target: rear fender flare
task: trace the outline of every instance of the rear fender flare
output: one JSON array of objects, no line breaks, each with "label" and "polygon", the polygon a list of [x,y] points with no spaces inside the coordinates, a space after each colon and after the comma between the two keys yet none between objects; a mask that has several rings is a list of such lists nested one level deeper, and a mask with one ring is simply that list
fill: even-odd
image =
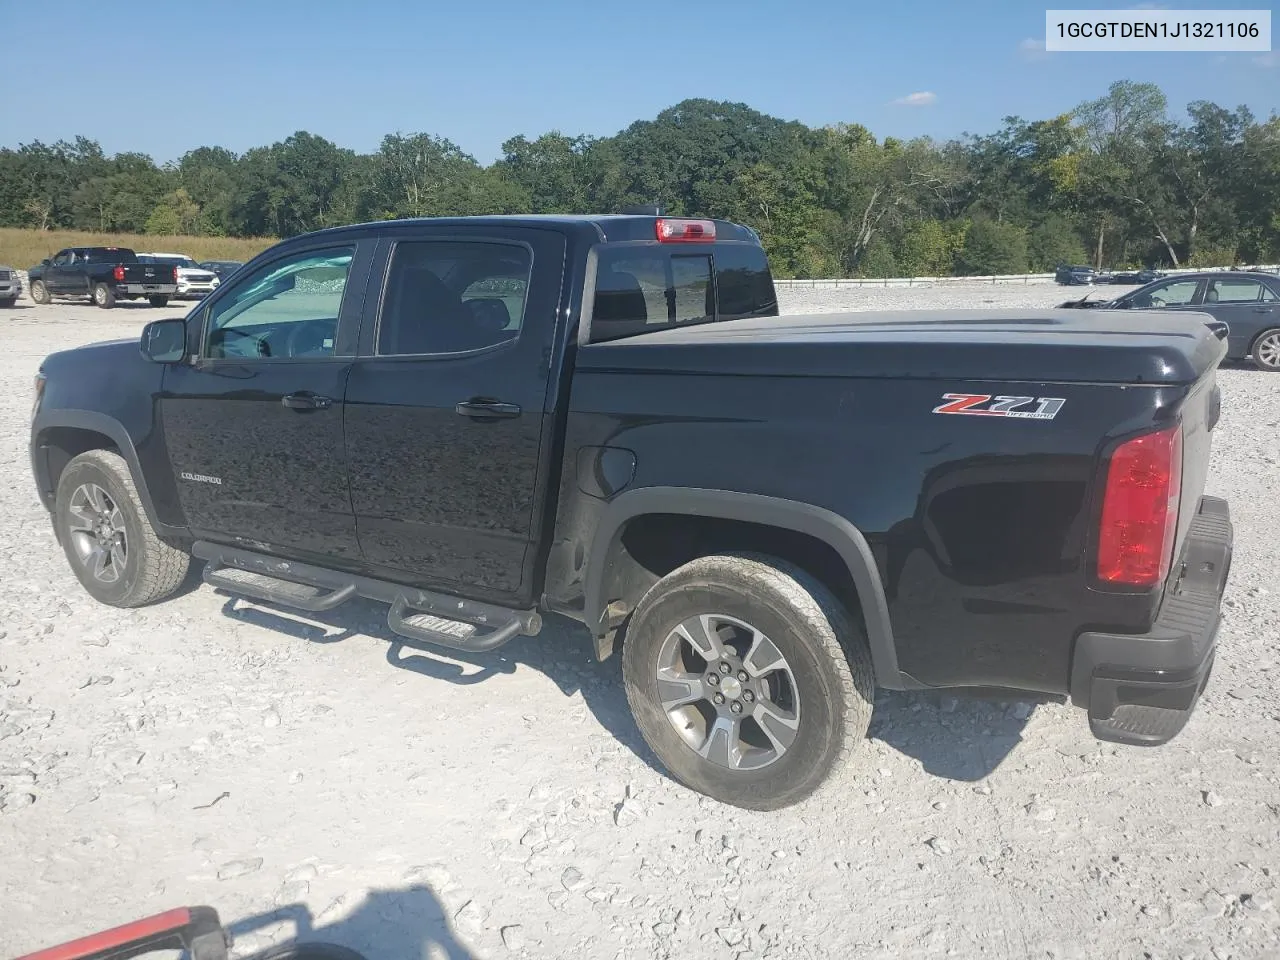
[{"label": "rear fender flare", "polygon": [[593,538],[588,567],[584,575],[586,625],[597,635],[604,633],[603,622],[608,597],[604,596],[607,559],[627,522],[645,514],[672,514],[740,521],[775,527],[814,537],[830,546],[842,558],[855,585],[862,607],[877,683],[884,688],[903,689],[886,596],[871,549],[862,533],[848,520],[828,510],[804,503],[761,495],[699,488],[647,487],[624,492],[607,504]]}]

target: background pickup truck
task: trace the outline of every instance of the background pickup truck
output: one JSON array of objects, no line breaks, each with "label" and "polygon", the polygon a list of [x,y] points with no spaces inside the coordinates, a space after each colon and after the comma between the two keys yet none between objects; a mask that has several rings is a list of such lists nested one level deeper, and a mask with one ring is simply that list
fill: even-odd
[{"label": "background pickup truck", "polygon": [[215,271],[201,267],[190,257],[180,254],[147,252],[137,254],[140,261],[176,267],[176,297],[180,299],[200,299],[212,292],[220,283],[219,275]]},{"label": "background pickup truck", "polygon": [[30,450],[36,485],[79,582],[100,602],[130,607],[162,599],[179,587],[194,554],[208,582],[233,593],[316,612],[359,595],[388,603],[391,630],[419,641],[478,653],[537,631],[548,610],[583,622],[601,659],[620,648],[626,693],[645,741],[679,781],[730,804],[772,810],[810,795],[843,759],[860,756],[876,687],[1015,691],[1073,700],[1097,737],[1129,744],[1165,743],[1187,723],[1210,673],[1233,540],[1226,502],[1202,495],[1220,403],[1214,376],[1225,346],[1201,317],[1064,310],[778,316],[773,284],[756,234],[729,222],[644,216],[425,219],[349,226],[289,239],[256,257],[186,317],[149,323],[141,338],[51,354],[38,374]]},{"label": "background pickup truck", "polygon": [[165,307],[177,290],[177,270],[174,266],[140,262],[134,250],[117,247],[77,247],[64,249],[30,269],[28,279],[30,295],[37,304],[48,304],[55,298],[88,298],[99,307],[112,308],[118,299],[133,300],[145,297],[153,307]]}]

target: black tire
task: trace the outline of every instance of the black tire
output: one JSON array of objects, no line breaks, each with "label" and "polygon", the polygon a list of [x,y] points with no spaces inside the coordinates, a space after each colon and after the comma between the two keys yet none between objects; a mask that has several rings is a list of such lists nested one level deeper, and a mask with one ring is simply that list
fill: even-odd
[{"label": "black tire", "polygon": [[[623,678],[631,708],[644,739],[672,775],[684,785],[730,805],[757,810],[773,810],[799,803],[820,787],[865,737],[872,713],[874,682],[869,650],[861,628],[823,584],[797,568],[769,558],[721,554],[693,560],[659,580],[642,599],[628,625],[623,648]],[[798,700],[794,741],[776,759],[757,769],[733,769],[702,756],[677,729],[660,700],[657,672],[665,643],[679,625],[703,614],[736,618],[765,634],[787,661]]]},{"label": "black tire", "polygon": [[[115,607],[136,607],[155,602],[171,595],[183,583],[191,560],[187,553],[164,542],[157,536],[146,515],[127,464],[119,454],[105,450],[91,450],[71,459],[59,478],[54,511],[55,529],[69,563],[85,590],[98,601]],[[92,537],[73,532],[72,506],[79,490],[90,484],[106,495],[109,506],[119,509],[124,546],[124,559],[115,579],[109,582],[95,576],[81,550]]]},{"label": "black tire", "polygon": [[1250,353],[1250,357],[1255,365],[1261,369],[1271,372],[1280,371],[1280,328],[1272,328],[1262,332],[1255,340]]},{"label": "black tire", "polygon": [[169,302],[169,296],[150,296],[147,298],[149,303],[152,307],[161,308],[166,307]]},{"label": "black tire", "polygon": [[30,283],[29,291],[32,299],[35,303],[42,305],[47,305],[52,302],[52,298],[47,289],[43,281],[37,280]]},{"label": "black tire", "polygon": [[116,295],[109,285],[103,283],[99,283],[94,286],[91,295],[92,302],[99,307],[105,309],[110,309],[115,305],[116,299]]},{"label": "black tire", "polygon": [[0,299],[0,308],[12,308],[16,305],[17,297]]}]

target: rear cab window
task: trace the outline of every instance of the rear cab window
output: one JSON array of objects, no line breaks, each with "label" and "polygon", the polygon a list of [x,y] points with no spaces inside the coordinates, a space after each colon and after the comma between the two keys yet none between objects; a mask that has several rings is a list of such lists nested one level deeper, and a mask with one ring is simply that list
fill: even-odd
[{"label": "rear cab window", "polygon": [[589,331],[589,342],[597,343],[678,326],[777,314],[777,301],[764,249],[748,242],[736,241],[698,245],[659,245],[651,242],[603,244],[597,248],[595,292]]},{"label": "rear cab window", "polygon": [[128,248],[115,248],[102,247],[98,248],[88,248],[82,252],[83,259],[90,263],[110,263],[114,264],[136,262],[138,258],[133,250]]}]

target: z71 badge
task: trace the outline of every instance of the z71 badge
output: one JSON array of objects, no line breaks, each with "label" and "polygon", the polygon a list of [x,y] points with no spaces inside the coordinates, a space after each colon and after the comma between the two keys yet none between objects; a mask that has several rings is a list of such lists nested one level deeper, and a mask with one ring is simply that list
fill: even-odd
[{"label": "z71 badge", "polygon": [[949,393],[942,395],[947,402],[935,407],[932,412],[938,414],[1002,417],[1048,420],[1054,419],[1065,403],[1065,398],[1058,398],[980,395]]}]

